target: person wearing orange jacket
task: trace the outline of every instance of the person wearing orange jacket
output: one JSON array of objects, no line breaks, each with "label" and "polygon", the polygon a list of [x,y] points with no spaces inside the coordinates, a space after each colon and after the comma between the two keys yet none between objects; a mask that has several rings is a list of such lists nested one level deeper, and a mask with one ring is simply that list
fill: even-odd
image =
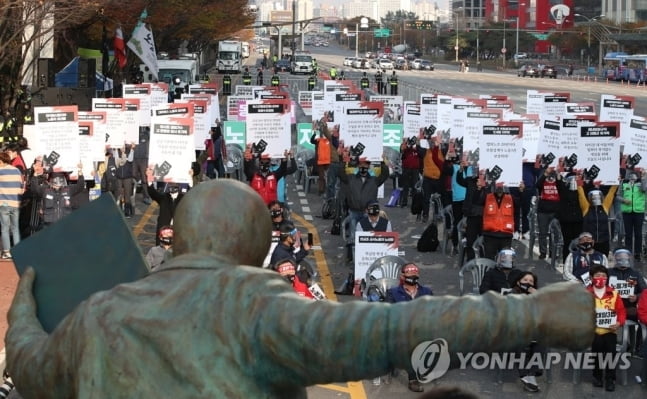
[{"label": "person wearing orange jacket", "polygon": [[[590,275],[592,278],[592,285],[586,289],[594,296],[595,303],[596,321],[595,335],[591,347],[591,352],[608,356],[616,354],[617,330],[623,326],[626,320],[626,311],[622,299],[617,291],[609,286],[609,271],[605,266],[597,265],[590,268]],[[606,367],[601,361],[600,357],[596,357],[595,367],[593,371],[593,387],[605,387],[605,390],[611,392],[615,390],[615,382],[616,376],[615,363],[612,367],[607,361]]]},{"label": "person wearing orange jacket", "polygon": [[[497,255],[501,250],[512,247],[512,241],[515,223],[514,218],[514,209],[518,206],[519,202],[518,198],[512,196],[501,183],[493,183],[494,191],[486,195],[483,211],[483,225],[482,229],[484,252],[485,257],[494,260]],[[525,187],[521,181],[519,189],[522,193]]]},{"label": "person wearing orange jacket", "polygon": [[310,142],[316,147],[316,162],[318,174],[318,193],[320,196],[325,194],[327,185],[326,182],[328,169],[329,169],[332,160],[331,151],[332,147],[336,151],[331,141],[327,136],[325,131],[320,128],[326,122],[317,121],[313,123],[313,133]]}]

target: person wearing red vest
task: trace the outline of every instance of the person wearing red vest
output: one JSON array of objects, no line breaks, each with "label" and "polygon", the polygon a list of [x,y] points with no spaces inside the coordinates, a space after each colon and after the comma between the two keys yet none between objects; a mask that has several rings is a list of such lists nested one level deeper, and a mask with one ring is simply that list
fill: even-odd
[{"label": "person wearing red vest", "polygon": [[560,209],[560,194],[559,196],[560,185],[564,184],[561,175],[554,170],[555,169],[551,167],[546,169],[544,173],[539,178],[536,185],[538,191],[537,216],[537,220],[539,232],[539,246],[540,254],[539,259],[545,259],[547,255],[548,243],[549,224],[555,217]]},{"label": "person wearing red vest", "polygon": [[250,144],[245,153],[244,168],[246,177],[250,183],[251,188],[259,194],[267,206],[271,202],[277,200],[278,196],[277,190],[279,180],[285,176],[293,173],[297,170],[296,162],[292,156],[291,152],[286,151],[278,169],[274,171],[270,171],[271,159],[268,155],[261,155],[258,159],[258,168],[256,165],[254,157],[259,154],[252,154]]},{"label": "person wearing red vest", "polygon": [[[512,247],[512,241],[514,230],[514,214],[515,202],[519,203],[510,193],[506,193],[503,184],[496,184],[493,192],[486,195],[483,213],[483,226],[482,231],[485,257],[495,260],[496,255],[503,249]],[[523,182],[518,188],[523,191]]]},{"label": "person wearing red vest", "polygon": [[[587,288],[592,294],[595,300],[596,322],[594,339],[591,348],[591,352],[599,355],[606,355],[608,356],[616,354],[617,330],[626,322],[626,311],[622,299],[616,290],[609,286],[609,271],[605,266],[597,265],[590,268],[590,274],[592,277],[592,285]],[[594,387],[605,387],[605,391],[614,391],[616,374],[615,369],[615,365],[603,365],[598,357],[593,372],[593,383]]]},{"label": "person wearing red vest", "polygon": [[419,179],[419,175],[421,167],[421,162],[418,150],[418,139],[413,136],[403,140],[401,144],[400,149],[402,164],[402,175],[400,182],[402,189],[400,197],[400,207],[408,207],[408,197],[413,194],[414,188]]},{"label": "person wearing red vest", "polygon": [[275,270],[283,277],[292,285],[295,292],[300,296],[311,299],[315,299],[313,295],[310,291],[306,282],[301,281],[301,278],[296,275],[296,267],[294,261],[291,259],[285,259],[278,262],[275,266]]},{"label": "person wearing red vest", "polygon": [[[332,160],[331,152],[331,148],[334,148],[331,142],[322,130],[318,129],[321,123],[314,123],[313,132],[310,142],[316,146],[316,162],[318,174],[318,195],[324,195],[326,188],[326,184],[327,172]],[[319,137],[317,137],[317,132],[319,133]]]}]

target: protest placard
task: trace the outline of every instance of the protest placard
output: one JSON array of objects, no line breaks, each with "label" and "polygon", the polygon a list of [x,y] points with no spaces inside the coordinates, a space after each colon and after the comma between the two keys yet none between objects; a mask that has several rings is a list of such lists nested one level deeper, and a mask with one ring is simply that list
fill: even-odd
[{"label": "protest placard", "polygon": [[189,173],[192,163],[195,159],[195,154],[193,133],[194,129],[194,108],[192,104],[170,103],[165,106],[155,107],[152,111],[150,144],[149,149],[149,167],[153,168],[155,179],[159,181],[182,183],[191,183],[192,179]]},{"label": "protest placard", "polygon": [[81,160],[79,149],[80,137],[79,139],[78,107],[75,105],[67,105],[65,106],[56,106],[34,107],[34,121],[37,128],[37,134],[36,138],[38,142],[35,147],[44,150],[44,163],[50,166],[55,171],[71,172],[72,177],[77,176],[78,165]]}]

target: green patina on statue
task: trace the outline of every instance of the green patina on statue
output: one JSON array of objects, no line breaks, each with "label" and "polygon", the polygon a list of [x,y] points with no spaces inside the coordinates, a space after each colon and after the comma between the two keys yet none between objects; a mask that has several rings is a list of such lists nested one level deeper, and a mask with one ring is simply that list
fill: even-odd
[{"label": "green patina on statue", "polygon": [[505,297],[489,293],[479,297],[431,297],[397,305],[357,302],[344,304],[300,298],[277,273],[259,268],[270,247],[271,223],[262,199],[247,186],[237,181],[220,179],[198,185],[187,194],[175,212],[175,257],[145,278],[94,295],[77,307],[49,336],[42,329],[36,317],[32,286],[35,275],[31,269],[23,275],[8,316],[10,325],[6,338],[7,366],[23,398],[151,398],[162,397],[203,398],[305,398],[307,385],[357,380],[383,375],[393,368],[406,368],[415,345],[425,340],[445,338],[452,352],[515,350],[536,339],[549,347],[583,349],[590,345],[593,336],[594,314],[592,297],[577,283],[561,283],[545,288],[535,295]]}]

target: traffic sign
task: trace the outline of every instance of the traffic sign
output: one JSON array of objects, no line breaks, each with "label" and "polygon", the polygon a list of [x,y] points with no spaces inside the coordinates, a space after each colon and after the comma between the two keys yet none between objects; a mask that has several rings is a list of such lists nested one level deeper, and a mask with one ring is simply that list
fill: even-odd
[{"label": "traffic sign", "polygon": [[374,29],[374,37],[389,37],[390,35],[390,30],[386,28],[382,28],[384,29]]},{"label": "traffic sign", "polygon": [[501,51],[501,53],[505,54],[507,51],[507,49],[506,48],[502,48]]},{"label": "traffic sign", "polygon": [[433,21],[417,20],[415,21],[406,21],[405,24],[405,29],[420,30],[431,30],[435,29],[434,23]]}]

